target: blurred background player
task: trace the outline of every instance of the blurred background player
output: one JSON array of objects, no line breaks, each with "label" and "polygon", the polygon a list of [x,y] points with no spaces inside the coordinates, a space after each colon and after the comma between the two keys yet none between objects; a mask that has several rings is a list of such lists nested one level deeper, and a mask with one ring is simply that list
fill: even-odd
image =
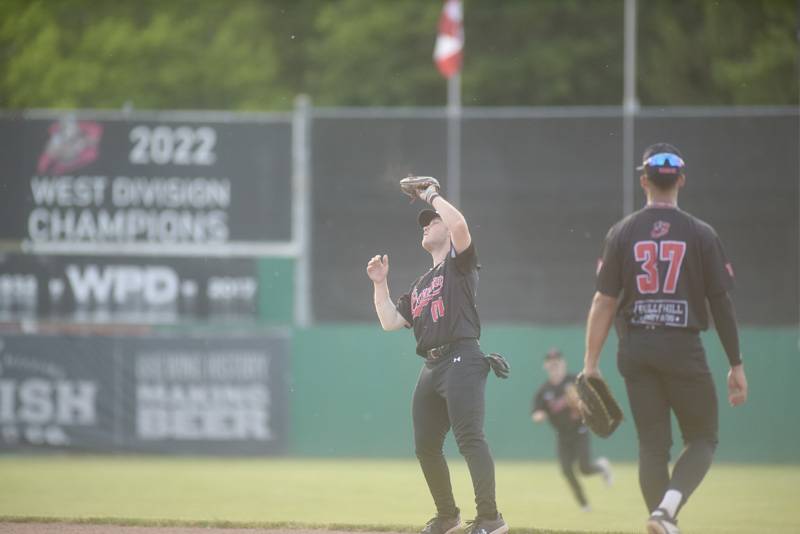
[{"label": "blurred background player", "polygon": [[[730,365],[728,376],[728,400],[734,407],[747,401],[748,388],[740,354],[738,332],[733,303],[729,294],[733,287],[733,269],[727,260],[719,237],[711,226],[678,208],[678,193],[685,183],[685,162],[677,148],[667,143],[658,143],[647,148],[643,155],[640,182],[648,200],[646,206],[615,224],[607,234],[597,277],[596,289],[587,322],[584,374],[599,375],[598,363],[601,350],[615,315],[619,339],[618,368],[624,378],[639,441],[639,482],[650,516],[646,524],[648,534],[678,534],[676,515],[709,470],[718,438],[718,413],[716,393],[700,336],[708,326],[707,302]],[[670,475],[671,411],[675,413],[686,445]]]},{"label": "blurred background player", "polygon": [[545,355],[543,367],[549,377],[539,388],[532,399],[531,416],[534,423],[540,423],[546,420],[550,422],[557,436],[557,452],[562,472],[583,512],[591,510],[582,487],[577,478],[574,468],[576,461],[581,474],[585,475],[602,474],[605,484],[610,486],[613,481],[610,463],[606,458],[600,457],[595,462],[591,460],[589,431],[582,422],[577,407],[578,399],[574,384],[575,376],[568,373],[566,362],[560,350],[552,347]]},{"label": "blurred background player", "polygon": [[475,301],[478,282],[478,265],[476,252],[465,217],[440,195],[437,188],[433,185],[418,192],[420,198],[436,209],[422,209],[417,218],[423,232],[421,245],[431,255],[432,266],[415,281],[409,291],[398,299],[397,306],[391,299],[387,279],[389,268],[388,255],[375,256],[368,262],[367,273],[374,285],[374,306],[382,327],[386,331],[412,327],[417,343],[416,353],[425,359],[413,396],[412,413],[416,453],[438,513],[422,530],[422,534],[448,534],[461,527],[460,512],[455,503],[449,472],[443,449],[446,434],[452,428],[460,453],[464,456],[471,475],[478,515],[467,529],[469,534],[504,534],[509,528],[496,506],[494,462],[484,435],[485,391],[487,375],[491,365],[479,347],[480,322]]}]

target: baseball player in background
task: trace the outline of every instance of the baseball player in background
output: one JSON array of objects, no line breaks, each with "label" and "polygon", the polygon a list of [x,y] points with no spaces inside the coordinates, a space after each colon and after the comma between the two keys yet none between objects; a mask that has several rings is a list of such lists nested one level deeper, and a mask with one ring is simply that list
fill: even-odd
[{"label": "baseball player in background", "polygon": [[[717,397],[699,334],[708,327],[707,302],[730,365],[727,382],[729,404],[737,406],[747,401],[748,387],[740,353],[734,307],[729,293],[734,287],[734,274],[715,229],[677,207],[678,194],[685,182],[685,163],[679,151],[673,145],[658,143],[647,148],[643,155],[640,182],[648,200],[646,206],[615,224],[607,234],[597,276],[596,290],[588,316],[584,374],[599,376],[598,359],[615,315],[619,340],[617,363],[625,382],[639,443],[639,478],[641,490],[650,515],[645,525],[649,534],[678,534],[677,514],[707,473],[717,444],[718,418]],[[670,473],[668,466],[672,441],[670,421],[672,411],[676,416],[686,445]]]},{"label": "baseball player in background", "polygon": [[568,373],[566,363],[560,350],[554,347],[546,353],[543,366],[549,377],[537,390],[531,403],[531,418],[534,423],[549,421],[557,435],[557,452],[561,470],[582,510],[590,512],[590,507],[582,487],[575,474],[574,466],[577,461],[580,472],[584,475],[601,474],[607,486],[612,485],[613,477],[610,463],[606,458],[600,457],[595,461],[591,461],[589,430],[582,422],[578,407],[578,397],[575,388],[575,375]]},{"label": "baseball player in background", "polygon": [[480,324],[475,301],[478,282],[478,261],[467,223],[463,215],[440,195],[435,185],[418,190],[418,196],[434,208],[422,210],[417,217],[422,231],[422,247],[431,254],[432,266],[413,283],[409,291],[398,299],[396,304],[392,301],[387,281],[389,262],[387,255],[376,255],[367,263],[367,273],[374,285],[374,305],[382,328],[387,331],[412,327],[417,343],[416,351],[424,360],[413,396],[412,413],[416,454],[438,513],[422,530],[422,534],[448,534],[461,527],[460,512],[454,500],[448,467],[443,452],[445,436],[451,427],[460,452],[465,458],[472,479],[478,516],[467,528],[468,534],[503,534],[509,530],[496,505],[494,464],[483,430],[485,407],[485,388],[488,371],[495,366],[482,352],[479,344]]}]

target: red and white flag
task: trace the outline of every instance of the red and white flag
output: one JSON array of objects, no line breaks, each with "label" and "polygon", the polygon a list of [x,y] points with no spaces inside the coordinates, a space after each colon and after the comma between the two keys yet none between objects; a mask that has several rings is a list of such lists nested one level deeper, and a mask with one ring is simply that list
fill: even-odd
[{"label": "red and white flag", "polygon": [[462,0],[445,0],[438,26],[438,33],[433,57],[439,70],[444,77],[449,79],[461,70],[464,41]]}]

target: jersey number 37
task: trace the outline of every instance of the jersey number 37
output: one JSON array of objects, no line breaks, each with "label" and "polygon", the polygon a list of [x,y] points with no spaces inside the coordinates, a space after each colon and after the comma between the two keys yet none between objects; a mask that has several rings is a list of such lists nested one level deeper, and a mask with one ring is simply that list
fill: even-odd
[{"label": "jersey number 37", "polygon": [[645,240],[634,243],[634,255],[635,261],[641,263],[642,274],[637,275],[636,280],[639,294],[651,294],[658,293],[660,289],[659,261],[668,263],[667,271],[663,284],[663,294],[675,294],[683,260],[686,252],[686,243],[682,241],[664,241],[658,242],[650,240]]}]

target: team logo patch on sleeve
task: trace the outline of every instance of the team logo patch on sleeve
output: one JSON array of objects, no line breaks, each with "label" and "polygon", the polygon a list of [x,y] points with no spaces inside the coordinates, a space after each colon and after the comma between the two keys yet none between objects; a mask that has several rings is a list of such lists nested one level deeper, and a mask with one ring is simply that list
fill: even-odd
[{"label": "team logo patch on sleeve", "polygon": [[659,220],[655,222],[652,229],[650,233],[651,238],[656,239],[664,236],[668,234],[670,227],[670,223],[668,222]]}]

